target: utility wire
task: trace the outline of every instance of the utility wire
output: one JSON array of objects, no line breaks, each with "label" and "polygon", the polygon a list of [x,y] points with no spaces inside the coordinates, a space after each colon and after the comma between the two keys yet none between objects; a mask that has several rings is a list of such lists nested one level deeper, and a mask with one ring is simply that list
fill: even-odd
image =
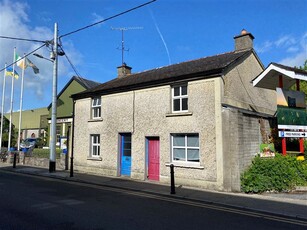
[{"label": "utility wire", "polygon": [[84,27],[78,29],[74,31],[72,31],[68,33],[62,35],[58,38],[61,38],[75,33],[88,28],[104,22],[117,17],[127,13],[135,10],[139,8],[143,7],[156,1],[157,0],[154,0],[150,1],[146,3],[140,5],[130,9],[117,14],[102,20],[97,22]]},{"label": "utility wire", "polygon": [[[104,22],[120,16],[145,6],[152,3],[156,1],[157,0],[152,0],[150,1],[145,3],[137,6],[128,10],[122,12],[112,16],[105,19],[89,25],[70,32],[62,35],[57,38],[61,39],[63,37],[76,33],[80,31],[91,27]],[[0,36],[0,38],[10,39],[15,40],[19,40],[33,42],[38,42],[45,43],[39,47],[31,52],[25,55],[24,57],[26,57],[32,54],[43,47],[46,46],[48,47],[52,42],[51,40],[49,41],[45,41],[32,39],[28,39],[13,37],[4,36]],[[79,75],[76,69],[66,54],[65,55],[65,56],[73,69],[78,76],[80,76]],[[12,63],[6,66],[9,67],[18,62],[16,61]],[[1,70],[0,68],[0,72],[1,72],[6,68],[2,68]],[[61,46],[60,46],[62,50],[63,50]]]},{"label": "utility wire", "polygon": [[[25,58],[30,55],[34,53],[38,50],[45,46],[47,44],[44,44],[40,46],[34,50],[23,56],[23,58]],[[15,64],[16,62],[17,64],[17,60],[12,63],[6,66],[6,68],[7,68]],[[0,72],[1,72],[6,69],[4,68],[2,68],[1,70],[0,68]]]},{"label": "utility wire", "polygon": [[0,38],[10,39],[14,40],[18,40],[25,41],[34,42],[47,43],[48,41],[37,40],[33,39],[28,39],[22,38],[12,37],[4,36],[0,36]]},{"label": "utility wire", "polygon": [[59,46],[64,53],[64,55],[72,68],[77,76],[80,77],[81,77],[79,73],[76,68],[71,61],[64,50],[63,51],[63,46],[61,45]]}]

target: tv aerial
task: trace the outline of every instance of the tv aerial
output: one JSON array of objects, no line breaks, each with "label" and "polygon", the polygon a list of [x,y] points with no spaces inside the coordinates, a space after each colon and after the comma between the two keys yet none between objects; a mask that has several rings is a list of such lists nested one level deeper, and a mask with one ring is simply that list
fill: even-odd
[{"label": "tv aerial", "polygon": [[124,61],[124,53],[125,51],[129,51],[129,49],[125,49],[124,38],[124,31],[133,30],[140,30],[144,28],[142,27],[111,27],[112,30],[117,30],[121,31],[122,36],[121,43],[121,48],[117,48],[121,50],[122,54],[122,66],[125,62]]}]

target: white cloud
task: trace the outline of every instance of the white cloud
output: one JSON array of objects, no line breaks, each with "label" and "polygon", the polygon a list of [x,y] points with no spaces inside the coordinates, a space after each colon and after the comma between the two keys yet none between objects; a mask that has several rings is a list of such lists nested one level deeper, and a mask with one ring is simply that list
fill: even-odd
[{"label": "white cloud", "polygon": [[296,39],[292,36],[290,35],[286,35],[281,37],[276,41],[273,43],[277,46],[275,47],[288,47],[293,45],[297,43]]},{"label": "white cloud", "polygon": [[279,63],[290,66],[302,66],[307,58],[307,31],[299,40],[297,47],[298,47],[297,52],[296,52],[290,56],[286,57],[279,61]]},{"label": "white cloud", "polygon": [[272,41],[268,40],[263,43],[254,47],[258,53],[265,53],[270,51],[274,49],[285,49],[289,52],[293,52],[296,49],[298,49],[298,42],[296,38],[295,38],[291,35],[286,35],[282,36],[278,39],[276,41]]},{"label": "white cloud", "polygon": [[[104,18],[96,13],[94,13],[96,12],[92,13],[92,17],[94,18],[92,21],[92,23],[96,23],[101,21],[105,19]],[[102,22],[101,24],[103,24]]]},{"label": "white cloud", "polygon": [[272,48],[274,44],[273,42],[269,41],[265,41],[264,43],[259,46],[255,46],[255,50],[259,53],[263,53],[267,52],[272,49]]},{"label": "white cloud", "polygon": [[270,40],[265,41],[265,42],[260,45],[256,45],[255,48],[258,53],[266,53],[266,55],[270,56],[270,55],[278,53],[282,58],[278,62],[285,65],[292,66],[302,66],[307,58],[307,32],[300,37],[296,37],[292,35],[284,35],[274,41]]},{"label": "white cloud", "polygon": [[299,51],[299,47],[295,46],[290,46],[292,47],[289,47],[286,51],[290,53],[291,53]]},{"label": "white cloud", "polygon": [[[31,8],[29,4],[14,1],[12,0],[0,0],[0,19],[1,23],[0,30],[0,35],[2,36],[22,38],[46,41],[47,40],[53,40],[53,28],[48,28],[37,25],[31,25],[30,14],[31,16]],[[31,107],[34,108],[46,106],[51,102],[51,90],[53,71],[53,64],[50,62],[31,55],[27,57],[39,68],[40,72],[39,74],[35,75],[30,67],[25,70],[24,98],[31,97]],[[14,47],[16,47],[16,51],[21,57],[25,53],[32,52],[44,43],[31,42],[0,38],[0,69],[4,68],[5,63],[10,64],[13,62],[13,53]],[[60,57],[58,64],[58,73],[59,79],[63,79],[63,75],[66,82],[75,74],[67,61],[64,57]],[[82,57],[78,51],[71,42],[64,41],[63,44],[65,51],[72,60],[74,65],[76,65],[82,61]],[[11,81],[7,81],[6,89],[5,104],[6,110],[9,105],[10,97],[9,93]],[[49,58],[50,54],[50,49],[44,47],[35,52],[45,57]],[[20,82],[19,80],[15,82],[15,90],[14,100],[18,101],[20,94]],[[28,106],[29,108],[29,102],[24,100],[24,108]],[[14,111],[18,107],[19,102],[14,104]],[[19,67],[15,69],[21,74]],[[0,72],[0,76],[3,76],[3,71]],[[4,78],[0,78],[1,83]],[[2,88],[0,93],[2,96]]]}]

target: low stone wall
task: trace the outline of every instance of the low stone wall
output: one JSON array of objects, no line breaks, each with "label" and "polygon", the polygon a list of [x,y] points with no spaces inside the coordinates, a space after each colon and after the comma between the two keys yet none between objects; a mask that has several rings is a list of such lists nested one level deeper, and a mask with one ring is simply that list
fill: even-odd
[{"label": "low stone wall", "polygon": [[[33,166],[45,168],[49,168],[49,159],[47,158],[28,157],[27,157],[26,156],[23,165]],[[65,168],[65,162],[60,159],[56,159],[56,169],[64,170]],[[22,164],[21,160],[20,163],[21,164]]]},{"label": "low stone wall", "polygon": [[[49,168],[49,158],[41,158],[29,156],[25,156],[23,152],[20,152],[17,154],[16,163],[21,165],[38,167],[45,168]],[[65,170],[65,164],[66,156],[65,154],[61,154],[61,158],[60,159],[56,159],[56,169],[63,170]],[[6,161],[8,163],[13,164],[13,155],[12,153]]]}]

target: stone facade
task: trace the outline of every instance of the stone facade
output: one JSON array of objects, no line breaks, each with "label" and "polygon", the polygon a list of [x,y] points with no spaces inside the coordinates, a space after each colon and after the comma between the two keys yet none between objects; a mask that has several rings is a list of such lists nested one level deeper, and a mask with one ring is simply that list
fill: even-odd
[{"label": "stone facade", "polygon": [[[121,76],[94,89],[75,96],[74,127],[74,144],[73,149],[75,170],[110,176],[122,176],[121,161],[121,140],[122,134],[131,134],[131,171],[130,178],[138,180],[147,180],[149,176],[148,161],[148,140],[153,137],[159,141],[159,183],[170,183],[170,165],[174,164],[176,185],[188,186],[225,191],[240,191],[240,175],[250,164],[252,159],[259,150],[259,145],[263,138],[263,133],[270,134],[270,122],[276,110],[276,91],[252,87],[252,80],[265,69],[252,47],[254,37],[249,33],[242,31],[241,35],[235,37],[236,50],[232,52],[143,72],[138,74],[131,74],[129,66],[129,76]],[[199,146],[199,158],[196,162],[173,159],[173,152],[172,142],[174,134],[181,134],[185,135],[194,134],[198,135]],[[188,111],[172,112],[172,88],[181,85],[187,85]],[[92,99],[97,97],[101,98],[101,117],[91,120]],[[99,135],[99,155],[91,156],[91,135]]]},{"label": "stone facade", "polygon": [[[187,81],[188,88],[189,108],[188,113],[176,114],[171,112],[171,92],[172,84],[106,95],[101,96],[101,119],[91,121],[91,98],[80,99],[75,101],[74,162],[76,170],[111,176],[120,176],[120,158],[119,133],[131,133],[132,139],[132,150],[131,179],[146,180],[148,175],[146,164],[146,137],[159,137],[160,145],[160,183],[169,183],[170,178],[169,167],[171,163],[175,165],[175,171],[176,185],[190,186],[217,190],[240,191],[240,174],[250,163],[252,158],[258,151],[261,140],[259,121],[262,117],[260,112],[272,115],[276,98],[273,91],[252,88],[250,81],[262,71],[262,67],[255,55],[251,53],[248,57],[226,70],[224,76],[200,80]],[[172,162],[171,155],[171,144],[170,140],[173,133],[199,133],[200,161],[198,165],[181,164],[176,162]],[[90,158],[90,138],[92,134],[100,134],[100,157]],[[259,112],[252,111],[259,108]],[[264,118],[268,124],[269,119]]]}]

